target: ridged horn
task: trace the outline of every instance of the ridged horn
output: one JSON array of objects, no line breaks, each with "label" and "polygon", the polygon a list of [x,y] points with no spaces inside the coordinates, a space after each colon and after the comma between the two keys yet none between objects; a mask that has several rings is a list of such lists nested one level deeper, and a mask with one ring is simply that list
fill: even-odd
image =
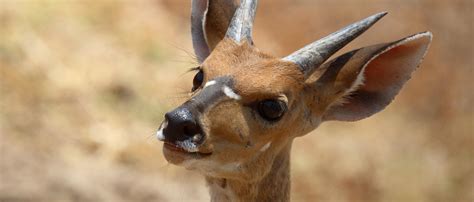
[{"label": "ridged horn", "polygon": [[386,12],[382,12],[352,24],[342,29],[327,36],[308,45],[286,57],[282,59],[288,61],[298,64],[302,71],[305,75],[307,77],[313,73],[317,68],[336,52],[363,33],[368,29],[380,19],[388,13]]},{"label": "ridged horn", "polygon": [[234,40],[235,42],[240,43],[243,39],[247,39],[248,41],[252,43],[252,29],[256,11],[258,0],[241,0],[240,6],[235,13],[233,17],[226,33],[226,37]]}]

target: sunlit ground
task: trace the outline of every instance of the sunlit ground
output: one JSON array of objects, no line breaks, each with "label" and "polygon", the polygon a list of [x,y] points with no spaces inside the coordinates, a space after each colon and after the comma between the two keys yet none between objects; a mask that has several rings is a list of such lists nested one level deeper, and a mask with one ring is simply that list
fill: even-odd
[{"label": "sunlit ground", "polygon": [[[193,58],[188,22],[190,0],[144,1],[66,1],[0,0],[0,201],[208,201],[209,197],[202,176],[167,163],[161,153],[161,144],[155,139],[154,134],[164,113],[186,99],[191,85],[192,73],[187,73],[188,69],[197,65]],[[394,102],[384,111],[366,120],[354,123],[331,122],[323,124],[317,131],[295,141],[292,156],[292,201],[414,201],[439,202],[454,201],[465,202],[474,200],[473,123],[473,44],[472,1],[421,0],[417,1],[364,0],[360,1],[261,0],[255,27],[255,42],[262,50],[282,56],[351,22],[383,10],[391,12],[388,16],[343,51],[370,44],[393,40],[418,32],[429,30],[434,33],[434,41],[424,62]]]}]

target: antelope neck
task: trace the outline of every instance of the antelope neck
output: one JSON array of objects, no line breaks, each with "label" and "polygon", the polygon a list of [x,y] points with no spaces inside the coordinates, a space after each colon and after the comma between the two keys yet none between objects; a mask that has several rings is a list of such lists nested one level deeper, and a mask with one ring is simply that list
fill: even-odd
[{"label": "antelope neck", "polygon": [[270,172],[259,181],[253,181],[249,182],[237,180],[233,180],[221,178],[206,177],[206,181],[209,187],[210,194],[212,202],[223,201],[290,201],[290,159],[291,143],[289,143],[276,157],[273,162]]}]

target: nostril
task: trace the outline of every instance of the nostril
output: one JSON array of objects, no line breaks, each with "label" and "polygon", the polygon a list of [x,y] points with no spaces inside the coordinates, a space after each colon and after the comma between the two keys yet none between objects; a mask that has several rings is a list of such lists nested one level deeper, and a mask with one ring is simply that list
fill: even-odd
[{"label": "nostril", "polygon": [[185,125],[183,128],[183,133],[187,136],[192,136],[193,135],[191,126]]},{"label": "nostril", "polygon": [[181,107],[165,114],[165,121],[167,122],[167,126],[164,130],[165,141],[172,142],[190,140],[196,143],[203,141],[202,130],[200,126],[197,122],[196,117],[187,107]]},{"label": "nostril", "polygon": [[192,122],[188,122],[184,124],[183,125],[183,131],[184,135],[188,136],[189,137],[193,137],[195,135],[200,133],[201,132],[199,127],[196,123]]}]

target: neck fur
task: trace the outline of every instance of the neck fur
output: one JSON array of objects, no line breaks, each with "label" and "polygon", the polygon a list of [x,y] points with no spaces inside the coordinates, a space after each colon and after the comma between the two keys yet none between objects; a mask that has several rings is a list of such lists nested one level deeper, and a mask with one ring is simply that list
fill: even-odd
[{"label": "neck fur", "polygon": [[270,172],[260,180],[251,182],[210,177],[206,177],[206,181],[210,189],[211,201],[289,201],[290,197],[290,156],[291,144],[288,144],[275,158]]}]

